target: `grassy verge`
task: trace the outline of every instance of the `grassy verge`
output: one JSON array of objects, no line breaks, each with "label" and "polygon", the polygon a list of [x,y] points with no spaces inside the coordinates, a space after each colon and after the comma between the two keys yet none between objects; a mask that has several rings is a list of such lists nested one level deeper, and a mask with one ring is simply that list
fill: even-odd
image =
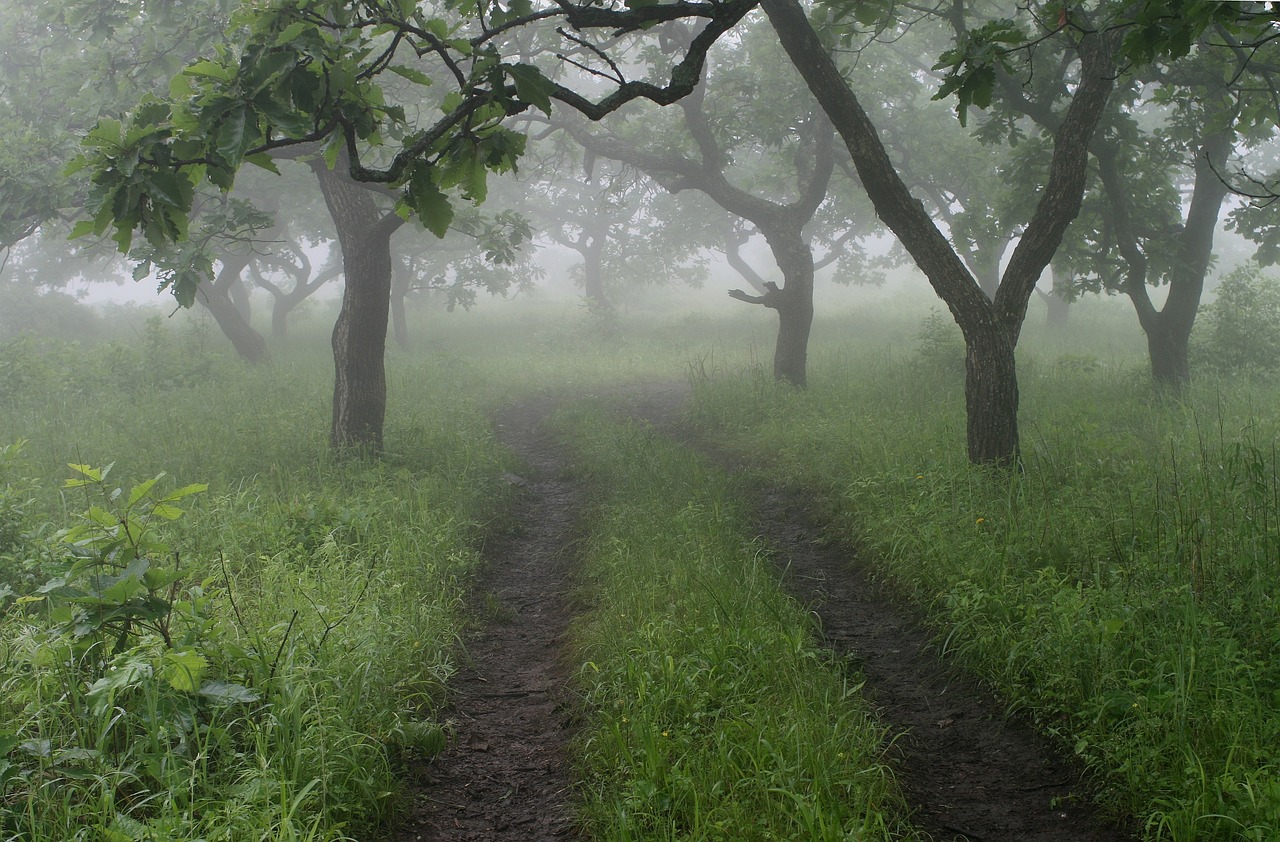
[{"label": "grassy verge", "polygon": [[892,778],[882,762],[882,734],[839,665],[815,647],[812,617],[780,593],[772,566],[749,539],[739,496],[727,478],[685,450],[638,427],[611,424],[591,412],[562,418],[562,427],[575,445],[585,473],[601,495],[585,546],[587,611],[574,630],[585,664],[579,676],[590,718],[580,742],[585,782],[587,827],[595,838],[615,840],[661,839],[820,840],[908,838]]},{"label": "grassy verge", "polygon": [[[277,364],[252,371],[191,347],[183,336],[155,332],[143,347],[111,346],[91,356],[73,348],[10,344],[0,367],[6,397],[0,416],[5,437],[28,442],[5,453],[0,511],[0,590],[7,589],[0,626],[0,838],[31,840],[276,840],[369,838],[397,804],[396,764],[407,755],[436,752],[446,739],[434,715],[452,670],[461,595],[483,524],[504,505],[497,478],[505,464],[484,417],[466,395],[467,373],[447,366],[397,374],[403,387],[388,425],[394,452],[378,462],[334,462],[325,445],[328,364]],[[167,499],[191,482],[209,485],[207,490]]]},{"label": "grassy verge", "polygon": [[1176,405],[1153,397],[1142,371],[1119,369],[1082,356],[1029,359],[1022,372],[1025,475],[998,478],[964,463],[961,378],[918,359],[877,357],[847,351],[815,354],[808,394],[782,389],[753,372],[704,381],[697,392],[697,417],[771,475],[815,492],[836,531],[874,550],[883,574],[935,614],[944,651],[978,669],[1098,772],[1114,809],[1140,818],[1150,839],[1273,839],[1280,830],[1280,659],[1280,613],[1274,595],[1280,588],[1280,502],[1274,442],[1280,422],[1274,406],[1274,385],[1220,384]]}]

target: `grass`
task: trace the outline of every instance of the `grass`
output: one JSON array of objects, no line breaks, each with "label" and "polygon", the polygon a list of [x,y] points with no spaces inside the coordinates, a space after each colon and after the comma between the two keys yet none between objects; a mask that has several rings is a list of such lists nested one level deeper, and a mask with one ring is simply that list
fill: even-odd
[{"label": "grass", "polygon": [[892,776],[883,761],[883,733],[839,662],[816,646],[812,615],[780,593],[773,568],[761,547],[749,539],[740,488],[693,454],[645,429],[612,423],[596,412],[585,410],[561,418],[561,426],[598,498],[585,542],[584,601],[590,606],[576,624],[574,638],[585,664],[578,675],[589,720],[579,744],[583,764],[586,824],[594,838],[617,840],[661,839],[822,840],[910,838]]},{"label": "grass", "polygon": [[[7,451],[0,553],[0,583],[25,594],[68,565],[76,552],[56,530],[83,523],[91,505],[112,514],[93,533],[112,543],[130,488],[165,470],[157,496],[192,481],[210,488],[183,501],[181,518],[150,517],[143,501],[135,513],[157,545],[135,553],[153,571],[181,569],[175,585],[133,595],[113,609],[162,619],[98,629],[82,618],[74,629],[61,622],[84,598],[60,586],[39,601],[7,605],[0,631],[0,837],[28,840],[319,839],[369,838],[397,812],[399,764],[441,749],[445,735],[437,714],[454,668],[463,592],[486,522],[501,515],[505,496],[498,478],[510,460],[493,442],[487,419],[465,393],[466,373],[446,367],[420,372],[399,395],[390,455],[378,462],[334,462],[326,448],[328,366],[282,359],[269,368],[249,369],[196,348],[190,336],[154,325],[140,347],[115,344],[90,355],[77,348],[23,341],[6,346],[0,431],[27,444]],[[98,466],[115,461],[103,487],[60,488],[68,462]],[[125,563],[115,544],[104,549],[92,568],[114,573]],[[69,583],[81,589],[102,581],[82,572]]]},{"label": "grass", "polygon": [[[388,456],[376,462],[334,462],[326,445],[331,378],[322,330],[303,331],[266,367],[247,369],[217,353],[205,327],[150,325],[131,340],[93,348],[23,338],[0,346],[0,445],[27,440],[0,453],[0,587],[29,595],[73,559],[57,531],[80,523],[92,504],[116,513],[132,488],[165,471],[154,494],[207,482],[172,522],[139,504],[160,550],[141,552],[153,570],[181,569],[177,587],[130,595],[132,612],[163,598],[168,637],[138,625],[125,636],[72,629],[43,602],[5,603],[0,639],[0,837],[20,839],[339,839],[375,837],[398,809],[397,764],[438,750],[449,735],[437,715],[452,674],[465,589],[487,521],[502,515],[509,457],[494,442],[485,411],[527,392],[603,393],[619,382],[696,380],[695,419],[759,470],[807,491],[826,511],[832,529],[865,545],[883,577],[933,616],[940,651],[982,672],[1009,700],[1091,766],[1106,802],[1158,840],[1272,839],[1280,826],[1280,608],[1280,491],[1274,444],[1280,423],[1268,375],[1198,384],[1184,401],[1153,394],[1131,314],[1097,304],[1080,308],[1069,333],[1026,336],[1020,356],[1025,473],[999,478],[965,464],[962,395],[953,337],[943,319],[916,335],[924,311],[894,304],[817,321],[807,393],[777,387],[768,375],[773,325],[766,315],[625,315],[611,324],[534,303],[491,313],[425,316],[418,350],[389,354]],[[815,649],[809,619],[778,592],[769,563],[744,535],[735,482],[670,444],[583,411],[566,417],[599,502],[587,540],[589,610],[577,626],[590,728],[581,744],[588,824],[602,838],[834,838],[906,834],[875,730],[843,670]],[[69,464],[114,464],[105,492],[62,488]]]},{"label": "grass", "polygon": [[998,477],[963,462],[963,392],[955,370],[926,359],[831,348],[814,356],[809,393],[797,395],[750,371],[703,381],[697,391],[697,417],[770,475],[816,493],[835,531],[873,550],[882,574],[934,616],[942,651],[985,674],[1010,700],[1089,764],[1117,814],[1137,817],[1150,839],[1272,839],[1280,826],[1280,726],[1275,593],[1280,585],[1280,508],[1274,440],[1280,424],[1271,381],[1202,383],[1182,402],[1153,394],[1138,358],[1125,367],[1035,344],[1024,356],[1021,374],[1025,474]]}]

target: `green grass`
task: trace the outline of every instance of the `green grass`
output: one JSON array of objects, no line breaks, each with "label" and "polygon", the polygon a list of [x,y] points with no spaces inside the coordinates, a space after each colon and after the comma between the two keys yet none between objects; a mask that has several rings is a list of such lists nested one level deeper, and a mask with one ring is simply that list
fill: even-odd
[{"label": "green grass", "polygon": [[[488,521],[502,516],[509,456],[495,444],[485,412],[529,392],[606,393],[619,382],[695,379],[695,419],[764,472],[810,492],[841,536],[863,542],[883,577],[931,614],[941,651],[984,673],[1011,702],[1091,765],[1108,805],[1139,820],[1153,840],[1272,839],[1280,826],[1280,608],[1280,496],[1274,444],[1280,425],[1274,378],[1203,383],[1178,403],[1153,395],[1131,313],[1099,302],[1080,307],[1066,333],[1028,331],[1020,353],[1025,474],[1002,480],[964,462],[963,398],[953,340],[944,321],[919,330],[924,308],[900,301],[817,320],[808,393],[776,387],[769,376],[774,324],[767,314],[624,314],[610,324],[534,301],[484,313],[424,315],[413,352],[390,352],[386,458],[336,463],[326,445],[332,378],[323,324],[305,328],[264,367],[249,369],[219,353],[205,326],[150,325],[128,341],[91,348],[25,338],[0,345],[0,445],[27,440],[0,457],[0,586],[29,594],[70,554],[55,532],[76,524],[91,503],[119,508],[88,489],[62,489],[68,464],[115,465],[108,486],[128,489],[165,471],[156,493],[208,482],[177,521],[154,518],[155,568],[182,568],[169,641],[137,628],[123,644],[99,633],[63,640],[44,603],[6,604],[0,634],[0,834],[20,839],[337,839],[374,837],[398,809],[397,763],[438,750],[448,736],[437,716],[453,669],[466,583]],[[580,415],[564,422],[583,437],[584,472],[602,501],[587,539],[589,612],[578,625],[590,729],[581,744],[589,823],[604,838],[840,838],[843,832],[904,833],[874,728],[839,667],[814,648],[809,620],[778,593],[770,566],[744,535],[734,482],[650,435]],[[249,691],[244,699],[198,693],[195,678]]]},{"label": "green grass", "polygon": [[[445,739],[437,714],[454,668],[464,589],[488,520],[501,515],[505,498],[499,476],[510,460],[495,444],[485,415],[465,393],[468,373],[447,365],[398,375],[397,409],[388,425],[391,452],[383,460],[336,462],[325,445],[330,369],[322,354],[253,369],[195,347],[189,336],[156,328],[142,347],[115,345],[95,351],[23,342],[4,347],[6,399],[0,414],[3,436],[28,440],[5,459],[0,581],[23,593],[44,582],[72,551],[55,530],[79,523],[90,504],[118,512],[132,486],[165,470],[158,495],[190,482],[209,483],[209,491],[183,500],[180,519],[152,518],[151,534],[170,548],[142,553],[153,569],[178,567],[186,574],[175,588],[153,594],[169,606],[168,639],[136,625],[125,638],[80,629],[60,631],[55,590],[46,601],[7,606],[0,631],[0,837],[28,840],[143,839],[276,840],[370,838],[398,807],[398,764],[439,750]],[[60,489],[69,462],[100,466],[115,461],[103,493],[118,485],[126,492],[114,502],[93,489]]]},{"label": "green grass", "polygon": [[774,569],[760,546],[750,540],[739,488],[696,456],[642,428],[610,424],[603,415],[587,412],[561,419],[566,440],[574,443],[583,471],[598,495],[585,542],[584,601],[590,606],[575,626],[574,638],[586,663],[579,675],[588,721],[579,743],[585,779],[585,823],[594,838],[616,840],[824,840],[908,838],[901,802],[883,758],[883,733],[839,663],[816,646],[812,617],[779,591]]},{"label": "green grass", "polygon": [[754,372],[705,380],[697,390],[697,418],[772,476],[815,492],[835,531],[874,550],[875,565],[909,598],[930,609],[943,652],[981,671],[1019,708],[1081,757],[1100,779],[1104,797],[1119,814],[1137,816],[1151,839],[1271,839],[1280,831],[1280,663],[1276,659],[1280,618],[1273,595],[1280,589],[1280,502],[1274,441],[1280,426],[1272,382],[1202,384],[1182,403],[1155,396],[1139,359],[1121,365],[1033,342],[1022,363],[1024,474],[1000,477],[964,463],[963,392],[956,371],[852,347],[816,353],[808,394],[779,387]]}]

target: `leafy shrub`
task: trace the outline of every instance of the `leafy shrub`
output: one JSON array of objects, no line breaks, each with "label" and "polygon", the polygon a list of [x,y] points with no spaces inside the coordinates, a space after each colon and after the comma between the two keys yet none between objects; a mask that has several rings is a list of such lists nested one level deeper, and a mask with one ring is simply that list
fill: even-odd
[{"label": "leafy shrub", "polygon": [[1274,371],[1280,368],[1280,285],[1273,276],[1263,275],[1258,264],[1243,264],[1223,277],[1216,291],[1216,299],[1205,308],[1198,323],[1195,338],[1195,352],[1201,366],[1217,373],[1253,371]]},{"label": "leafy shrub", "polygon": [[25,509],[30,497],[30,481],[13,476],[13,464],[24,443],[20,441],[13,444],[0,446],[0,604],[13,595],[29,589],[34,583],[31,570],[31,554],[29,537],[27,533],[27,517]]},{"label": "leafy shrub", "polygon": [[[158,526],[183,516],[176,503],[206,487],[192,484],[161,495],[157,487],[160,475],[125,491],[105,485],[111,467],[70,466],[80,475],[63,486],[93,492],[78,523],[52,537],[45,567],[51,578],[41,587],[16,599],[6,613],[2,640],[8,654],[0,674],[4,730],[0,730],[0,828],[23,839],[33,832],[57,832],[58,815],[70,823],[90,822],[96,838],[131,840],[179,830],[172,817],[192,810],[200,779],[211,776],[211,769],[246,751],[251,736],[240,724],[261,695],[229,674],[254,671],[258,660],[235,645],[213,615],[208,583],[191,583],[177,553],[159,539]],[[164,827],[148,823],[165,812]]]}]

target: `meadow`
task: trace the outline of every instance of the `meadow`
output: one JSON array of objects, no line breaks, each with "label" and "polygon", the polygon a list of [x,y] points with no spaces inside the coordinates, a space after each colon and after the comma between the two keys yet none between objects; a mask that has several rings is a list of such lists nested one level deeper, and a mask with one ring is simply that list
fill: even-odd
[{"label": "meadow", "polygon": [[[911,838],[913,832],[856,673],[825,655],[805,609],[783,595],[744,519],[745,489],[764,483],[804,489],[835,537],[858,543],[885,587],[929,616],[939,655],[972,669],[1086,766],[1104,804],[1152,840],[1272,839],[1280,828],[1279,612],[1280,532],[1275,374],[1257,372],[1201,378],[1178,400],[1151,388],[1134,320],[1119,302],[1085,301],[1062,333],[1029,322],[1021,353],[1023,471],[996,475],[964,461],[962,345],[925,301],[885,296],[875,304],[818,317],[806,393],[777,385],[768,374],[773,325],[762,313],[732,318],[694,310],[642,310],[603,320],[578,309],[535,302],[462,314],[419,313],[417,350],[390,353],[387,454],[379,460],[335,460],[326,449],[329,374],[322,312],[264,367],[242,367],[197,318],[157,322],[93,348],[54,339],[17,338],[0,344],[0,595],[0,829],[5,839],[380,839],[389,833],[405,798],[403,773],[454,738],[443,711],[472,607],[468,588],[486,532],[501,527],[512,491],[503,474],[521,468],[497,440],[487,413],[531,392],[565,397],[558,424],[577,477],[594,489],[582,544],[582,612],[571,643],[583,726],[575,745],[583,826],[599,839]],[[733,478],[650,431],[599,413],[619,383],[690,381],[689,421],[749,467]]]}]

